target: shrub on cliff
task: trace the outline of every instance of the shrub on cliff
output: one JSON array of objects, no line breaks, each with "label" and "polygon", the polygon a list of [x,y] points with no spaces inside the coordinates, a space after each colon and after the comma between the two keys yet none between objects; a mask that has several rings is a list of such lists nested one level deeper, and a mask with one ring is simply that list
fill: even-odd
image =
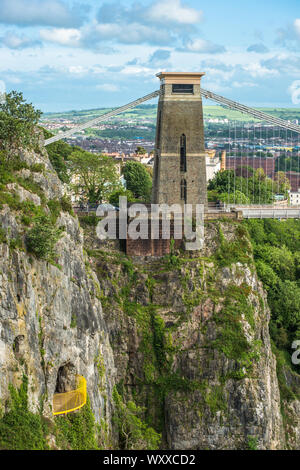
[{"label": "shrub on cliff", "polygon": [[158,449],[161,438],[161,435],[156,432],[153,428],[149,427],[140,419],[143,412],[143,409],[137,406],[134,402],[130,401],[128,403],[124,403],[121,396],[114,387],[113,393],[113,397],[115,408],[115,412],[113,420],[119,432],[119,440],[121,449],[128,450],[154,450]]},{"label": "shrub on cliff", "polygon": [[7,94],[4,103],[0,102],[0,148],[7,150],[20,147],[26,148],[34,145],[36,136],[35,129],[41,115],[41,111],[35,109],[32,104],[26,103],[22,94],[15,91],[10,92],[12,93]]},{"label": "shrub on cliff", "polygon": [[52,221],[50,217],[43,215],[35,219],[34,226],[27,232],[26,237],[26,246],[29,252],[35,254],[38,258],[43,259],[49,261],[53,260],[55,253],[54,249],[55,245],[62,235],[63,229],[55,226]]},{"label": "shrub on cliff", "polygon": [[47,433],[47,427],[41,416],[33,413],[28,410],[28,380],[26,376],[23,376],[22,384],[19,389],[17,389],[11,385],[9,386],[10,396],[9,410],[0,418],[0,450],[45,450],[49,448],[45,437]]}]

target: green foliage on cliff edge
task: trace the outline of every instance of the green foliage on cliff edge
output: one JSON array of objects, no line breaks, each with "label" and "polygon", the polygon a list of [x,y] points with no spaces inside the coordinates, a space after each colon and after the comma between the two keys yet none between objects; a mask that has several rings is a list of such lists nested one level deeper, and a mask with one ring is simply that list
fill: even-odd
[{"label": "green foliage on cliff edge", "polygon": [[27,376],[23,375],[21,386],[17,389],[11,385],[9,386],[10,398],[7,411],[0,415],[0,450],[49,450],[50,448],[47,442],[47,435],[51,434],[55,437],[57,448],[72,450],[98,450],[102,448],[101,436],[105,434],[105,422],[97,425],[91,409],[89,397],[85,406],[77,412],[71,413],[66,416],[59,416],[55,418],[54,424],[46,421],[40,413],[32,413],[28,408],[28,380]]},{"label": "green foliage on cliff edge", "polygon": [[251,246],[248,239],[246,230],[241,225],[237,225],[235,233],[235,240],[228,241],[225,237],[222,229],[221,224],[218,224],[219,234],[219,246],[215,253],[214,258],[218,267],[223,267],[230,266],[231,264],[239,262],[243,264],[250,264],[252,260],[252,251]]},{"label": "green foliage on cliff edge", "polygon": [[94,416],[91,409],[89,397],[88,396],[86,405],[76,412],[70,413],[66,416],[59,416],[55,418],[56,436],[56,442],[60,449],[79,450],[98,450],[100,449],[97,437],[97,427]]},{"label": "green foliage on cliff edge", "polygon": [[[268,304],[271,310],[270,333],[277,362],[277,374],[282,402],[300,398],[300,389],[296,386],[300,372],[300,366],[292,364],[291,357],[294,351],[291,347],[293,342],[300,339],[300,220],[279,221],[265,219],[267,220],[248,220],[245,224],[249,231],[253,246],[254,256],[257,272],[268,294]],[[295,377],[295,387],[292,379],[288,385],[286,378],[287,371],[291,378]],[[284,407],[282,403],[282,411],[285,419]]]},{"label": "green foliage on cliff edge", "polygon": [[35,219],[33,227],[27,232],[26,237],[26,244],[28,251],[34,254],[39,258],[44,259],[48,261],[52,261],[55,256],[55,252],[54,249],[57,242],[62,235],[63,229],[56,227],[48,216],[42,216]]},{"label": "green foliage on cliff edge", "polygon": [[5,100],[0,105],[0,149],[11,150],[14,148],[26,148],[31,147],[36,144],[38,137],[35,128],[41,116],[41,111],[35,109],[32,104],[26,103],[21,92],[13,91],[5,95]]},{"label": "green foliage on cliff edge", "polygon": [[285,350],[292,352],[290,348],[293,341],[300,338],[300,220],[279,221],[265,219],[267,220],[249,220],[246,224],[250,233],[253,245],[255,262],[258,274],[264,285],[268,293],[268,301],[271,311],[270,333],[277,347],[281,350]]},{"label": "green foliage on cliff edge", "polygon": [[9,386],[10,396],[9,410],[0,418],[0,449],[5,450],[45,450],[49,449],[45,436],[47,435],[48,428],[41,415],[32,413],[28,408],[28,379],[24,374],[21,386],[17,389],[11,385]]},{"label": "green foliage on cliff edge", "polygon": [[146,423],[142,421],[141,416],[143,413],[143,409],[139,407],[132,401],[125,403],[115,387],[113,391],[113,398],[115,409],[113,420],[119,434],[119,438],[120,448],[123,450],[155,450],[159,448],[159,444],[161,440],[161,435],[156,432],[153,428],[148,427]]}]

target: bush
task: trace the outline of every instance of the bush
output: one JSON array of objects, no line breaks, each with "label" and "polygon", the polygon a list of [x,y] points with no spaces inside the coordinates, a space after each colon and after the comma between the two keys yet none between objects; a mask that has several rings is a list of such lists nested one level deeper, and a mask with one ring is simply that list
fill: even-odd
[{"label": "bush", "polygon": [[87,404],[75,413],[70,413],[66,416],[58,416],[56,419],[56,424],[57,444],[63,449],[80,450],[99,450],[99,449],[96,437],[96,425],[94,416],[91,409],[89,397],[87,397]]},{"label": "bush", "polygon": [[63,229],[56,227],[48,216],[41,216],[35,218],[34,226],[27,232],[26,237],[26,246],[29,252],[35,254],[38,258],[43,259],[49,261],[53,260],[55,254],[54,249],[55,245],[62,235]]},{"label": "bush", "polygon": [[47,428],[41,416],[33,413],[28,410],[28,380],[26,376],[23,376],[22,384],[19,390],[18,390],[11,385],[9,387],[11,397],[9,410],[0,420],[0,450],[45,450],[49,448],[46,441],[45,436],[47,432]]},{"label": "bush", "polygon": [[161,438],[161,435],[156,432],[153,428],[149,427],[141,420],[141,416],[143,409],[135,405],[135,403],[131,401],[125,404],[121,396],[114,387],[113,394],[113,398],[115,406],[114,422],[117,427],[119,434],[119,440],[121,449],[130,450],[154,450],[158,449]]},{"label": "bush", "polygon": [[86,227],[96,227],[99,221],[99,218],[93,212],[93,214],[79,217],[80,224],[83,228]]},{"label": "bush", "polygon": [[1,226],[0,231],[0,243],[7,243],[7,237],[6,232]]},{"label": "bush", "polygon": [[60,200],[61,208],[64,212],[68,212],[69,214],[74,215],[71,199],[68,196],[64,195]]}]

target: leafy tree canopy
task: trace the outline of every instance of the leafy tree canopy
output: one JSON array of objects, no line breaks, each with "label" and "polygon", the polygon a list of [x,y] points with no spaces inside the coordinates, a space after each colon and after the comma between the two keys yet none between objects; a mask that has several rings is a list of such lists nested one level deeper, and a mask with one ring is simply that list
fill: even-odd
[{"label": "leafy tree canopy", "polygon": [[42,114],[40,110],[36,110],[33,105],[25,102],[22,93],[14,91],[8,94],[7,94],[4,102],[0,102],[0,148],[10,151],[15,148],[21,147],[25,148],[34,145],[37,138],[35,128]]},{"label": "leafy tree canopy", "polygon": [[141,146],[137,146],[136,153],[136,154],[141,155],[143,155],[147,153],[146,149],[145,148]]},{"label": "leafy tree canopy", "polygon": [[123,172],[127,185],[127,189],[131,191],[136,198],[142,199],[146,202],[150,202],[151,194],[152,182],[151,178],[144,165],[138,162],[126,162]]},{"label": "leafy tree canopy", "polygon": [[136,200],[135,199],[131,191],[124,188],[122,188],[113,192],[109,197],[109,203],[115,206],[119,207],[119,197],[124,196],[122,197],[126,197],[128,202],[133,202]]},{"label": "leafy tree canopy", "polygon": [[69,167],[73,177],[71,186],[75,193],[75,194],[80,195],[83,200],[92,203],[101,202],[108,200],[110,194],[120,188],[119,176],[115,162],[111,157],[94,154],[81,150],[76,150],[69,156]]}]

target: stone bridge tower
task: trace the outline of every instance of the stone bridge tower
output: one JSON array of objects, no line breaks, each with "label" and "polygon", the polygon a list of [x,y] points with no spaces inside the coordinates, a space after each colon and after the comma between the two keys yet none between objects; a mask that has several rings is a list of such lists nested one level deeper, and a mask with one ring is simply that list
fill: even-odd
[{"label": "stone bridge tower", "polygon": [[161,93],[158,105],[156,135],[154,172],[153,177],[152,203],[181,204],[203,204],[207,207],[206,165],[202,101],[200,90],[200,81],[204,73],[172,73],[162,72],[157,75],[161,81]]}]

